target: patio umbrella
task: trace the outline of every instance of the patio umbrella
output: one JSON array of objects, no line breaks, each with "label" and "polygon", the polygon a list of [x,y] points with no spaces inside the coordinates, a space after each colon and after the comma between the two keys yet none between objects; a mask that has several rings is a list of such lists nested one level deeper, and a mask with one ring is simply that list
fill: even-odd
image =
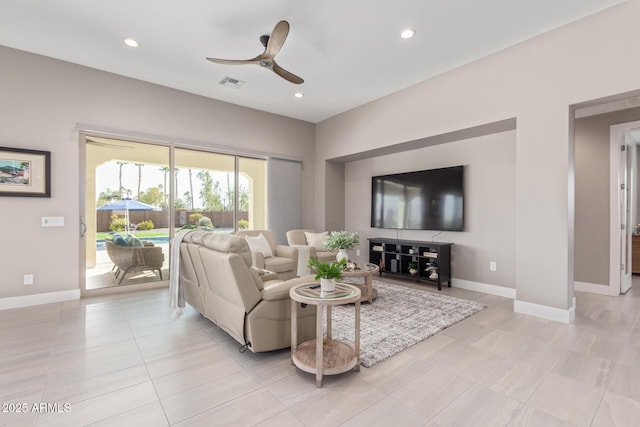
[{"label": "patio umbrella", "polygon": [[117,200],[97,208],[97,210],[125,210],[125,222],[126,226],[125,229],[127,233],[129,229],[129,216],[128,212],[131,210],[154,211],[158,211],[162,208],[155,206],[151,205],[127,198],[123,199]]}]

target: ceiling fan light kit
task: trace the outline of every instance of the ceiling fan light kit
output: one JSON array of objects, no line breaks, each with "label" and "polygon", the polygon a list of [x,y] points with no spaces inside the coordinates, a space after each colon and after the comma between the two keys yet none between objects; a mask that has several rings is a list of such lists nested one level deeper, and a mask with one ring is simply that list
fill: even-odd
[{"label": "ceiling fan light kit", "polygon": [[290,27],[288,21],[282,20],[275,25],[274,29],[270,35],[261,35],[260,40],[265,49],[263,53],[251,59],[243,60],[236,60],[207,57],[206,59],[212,62],[227,65],[234,65],[255,64],[272,71],[291,83],[300,84],[304,82],[302,78],[286,70],[278,65],[275,61],[275,57],[282,47],[288,35]]}]

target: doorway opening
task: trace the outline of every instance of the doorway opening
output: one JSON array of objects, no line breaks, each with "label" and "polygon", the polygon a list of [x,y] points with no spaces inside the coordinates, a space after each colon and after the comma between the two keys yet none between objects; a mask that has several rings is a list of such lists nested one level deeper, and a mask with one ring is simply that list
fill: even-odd
[{"label": "doorway opening", "polygon": [[625,292],[632,286],[633,257],[632,234],[640,219],[638,215],[638,170],[637,149],[632,130],[640,128],[640,97],[636,93],[592,102],[575,107],[574,134],[575,195],[574,246],[574,289],[580,291],[615,296]]}]

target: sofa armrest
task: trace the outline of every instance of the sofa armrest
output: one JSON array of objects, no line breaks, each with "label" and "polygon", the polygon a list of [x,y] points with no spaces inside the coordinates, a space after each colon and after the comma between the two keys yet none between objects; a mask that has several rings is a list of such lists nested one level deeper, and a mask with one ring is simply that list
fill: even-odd
[{"label": "sofa armrest", "polygon": [[265,268],[264,259],[264,254],[261,252],[253,252],[252,250],[251,254],[253,263],[253,267],[260,268],[258,269],[263,269]]},{"label": "sofa armrest", "polygon": [[310,270],[308,265],[309,259],[313,258],[317,258],[316,250],[314,247],[306,245],[291,245],[291,247],[295,247],[298,251],[297,276],[302,276],[310,274]]},{"label": "sofa armrest", "polygon": [[263,300],[278,300],[289,299],[289,292],[292,287],[298,285],[315,281],[313,274],[307,276],[295,278],[285,281],[274,281],[265,283],[264,289],[262,291],[262,296]]},{"label": "sofa armrest", "polygon": [[281,245],[276,245],[274,255],[281,257],[289,258],[290,259],[297,260],[298,253],[298,249],[296,247]]},{"label": "sofa armrest", "polygon": [[251,268],[257,273],[258,277],[263,283],[269,281],[278,280],[279,278],[278,274],[272,271],[259,268],[252,266]]}]

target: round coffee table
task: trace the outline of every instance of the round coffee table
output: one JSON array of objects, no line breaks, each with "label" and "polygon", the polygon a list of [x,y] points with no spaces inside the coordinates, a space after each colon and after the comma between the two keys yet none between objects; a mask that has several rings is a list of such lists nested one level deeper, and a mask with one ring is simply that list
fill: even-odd
[{"label": "round coffee table", "polygon": [[[316,375],[316,387],[321,387],[323,375],[332,375],[342,373],[352,369],[359,371],[360,331],[360,303],[361,293],[358,287],[342,283],[336,283],[335,291],[327,292],[320,291],[319,282],[311,282],[296,286],[290,289],[291,306],[291,355],[293,364],[303,371]],[[331,338],[331,306],[355,303],[354,346]],[[317,306],[316,319],[316,339],[297,344],[297,307],[298,303],[313,305]],[[327,316],[326,339],[323,329],[323,307],[326,307]]]},{"label": "round coffee table", "polygon": [[343,277],[363,277],[363,284],[353,284],[361,289],[362,293],[361,301],[366,301],[370,303],[376,298],[378,293],[374,287],[373,289],[372,278],[374,273],[379,272],[379,267],[374,264],[368,263],[363,265],[360,269],[346,270],[342,273]]}]

